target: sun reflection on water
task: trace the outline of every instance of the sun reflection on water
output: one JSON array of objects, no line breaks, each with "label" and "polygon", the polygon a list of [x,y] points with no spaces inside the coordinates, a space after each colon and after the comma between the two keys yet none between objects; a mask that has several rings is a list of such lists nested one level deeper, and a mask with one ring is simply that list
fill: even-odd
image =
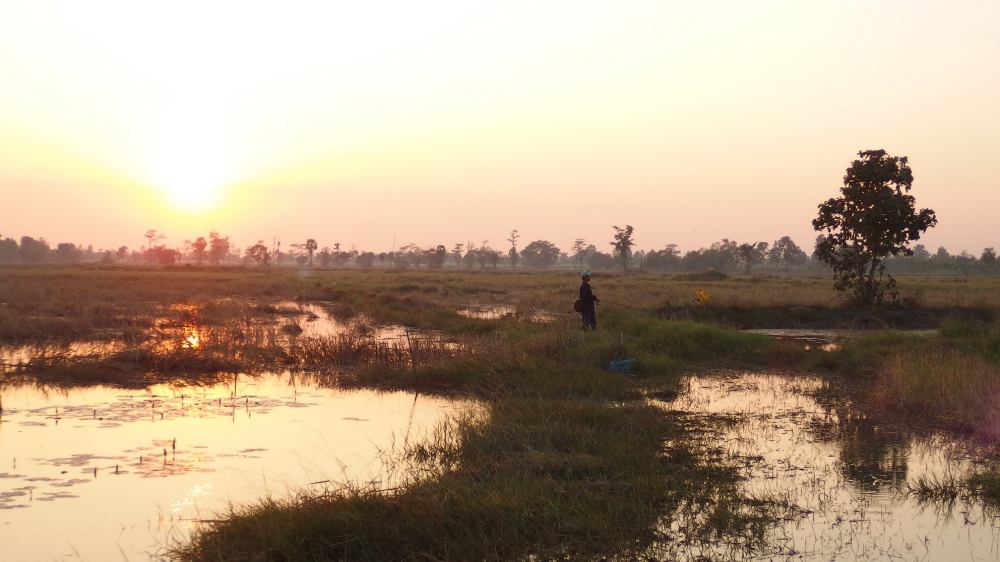
[{"label": "sun reflection on water", "polygon": [[202,334],[198,327],[192,324],[183,326],[183,338],[181,347],[185,349],[191,349],[198,350],[201,346]]}]

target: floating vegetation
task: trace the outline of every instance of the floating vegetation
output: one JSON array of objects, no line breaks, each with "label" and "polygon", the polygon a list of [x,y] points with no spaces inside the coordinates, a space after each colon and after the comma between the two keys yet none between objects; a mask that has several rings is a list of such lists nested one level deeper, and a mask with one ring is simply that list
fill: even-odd
[{"label": "floating vegetation", "polygon": [[5,560],[57,559],[65,556],[89,559],[121,558],[122,551],[131,559],[158,558],[166,534],[182,541],[195,523],[212,511],[224,509],[230,501],[248,501],[322,480],[332,483],[380,481],[388,488],[396,476],[386,471],[381,459],[398,439],[418,443],[447,415],[465,410],[469,403],[403,393],[340,390],[327,387],[325,379],[301,374],[265,374],[255,376],[233,375],[212,384],[158,384],[139,391],[95,386],[74,388],[6,384],[0,455],[0,518],[6,525],[0,552]]}]

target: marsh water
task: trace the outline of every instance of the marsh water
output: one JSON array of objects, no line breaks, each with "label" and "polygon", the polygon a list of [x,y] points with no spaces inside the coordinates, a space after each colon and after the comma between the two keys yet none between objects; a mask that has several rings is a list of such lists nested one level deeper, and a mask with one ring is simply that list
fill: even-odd
[{"label": "marsh water", "polygon": [[233,503],[248,503],[269,494],[281,496],[294,489],[320,489],[348,481],[385,489],[393,484],[381,461],[385,453],[405,442],[419,439],[461,404],[451,401],[406,393],[338,390],[324,387],[318,379],[288,373],[236,377],[208,386],[156,385],[140,391],[96,386],[63,390],[30,385],[4,386],[0,435],[0,560],[136,560],[158,556],[169,541],[183,540],[192,527]]},{"label": "marsh water", "polygon": [[[273,372],[255,375],[226,375],[208,384],[157,384],[139,389],[88,386],[67,388],[32,384],[27,376],[0,382],[0,560],[137,560],[161,557],[166,546],[185,539],[196,526],[207,524],[227,507],[302,490],[319,492],[346,482],[385,490],[398,482],[383,461],[402,445],[421,440],[448,415],[469,408],[471,403],[404,393],[342,390],[329,386],[335,378]],[[736,542],[692,542],[676,536],[667,559],[910,560],[1000,560],[1000,516],[974,501],[924,502],[909,490],[921,479],[944,481],[966,477],[990,450],[950,434],[874,423],[828,378],[760,373],[717,373],[686,377],[683,392],[662,407],[713,420],[712,447],[723,461],[738,466],[747,495],[787,506],[785,520],[769,532],[764,550],[746,550]],[[362,316],[337,319],[322,305],[286,302],[274,307],[270,325],[280,347],[292,349],[296,342],[345,336],[369,338],[412,350],[411,341],[431,341],[449,353],[462,353],[461,344],[434,332],[372,323]],[[71,342],[0,348],[0,365],[21,375],[50,357],[69,362],[118,352],[121,342]],[[166,317],[143,344],[158,352],[197,353],[210,343],[214,333],[197,322],[198,310],[187,305],[171,307],[182,319]],[[854,333],[818,331],[767,331],[767,336],[794,340],[820,352],[833,350]],[[469,306],[458,314],[481,319],[513,318],[546,323],[550,316],[518,313],[511,307]]]},{"label": "marsh water", "polygon": [[[767,336],[774,339],[799,343],[807,350],[815,350],[828,352],[839,350],[846,341],[859,338],[871,334],[873,330],[825,329],[748,329],[744,332]],[[918,330],[892,330],[897,334],[904,334],[912,336],[928,336],[936,334],[937,330]]]},{"label": "marsh water", "polygon": [[[208,386],[157,385],[138,391],[95,386],[60,390],[32,385],[4,386],[4,413],[0,425],[0,558],[7,560],[112,560],[157,558],[171,541],[183,540],[193,527],[209,520],[230,503],[248,503],[270,494],[281,496],[294,489],[317,489],[349,480],[384,489],[394,485],[382,462],[384,452],[422,437],[448,414],[468,406],[458,402],[404,393],[341,390],[324,387],[320,379],[288,373],[233,377]],[[966,475],[985,451],[978,445],[944,434],[876,424],[866,419],[847,399],[832,392],[827,378],[756,373],[726,373],[687,377],[683,393],[662,407],[726,420],[714,442],[728,461],[741,468],[744,490],[753,497],[784,501],[794,506],[787,519],[770,533],[765,551],[746,552],[729,543],[687,545],[680,558],[787,560],[993,560],[1000,558],[1000,517],[975,502],[926,503],[907,491],[919,478],[942,479]]]},{"label": "marsh water", "polygon": [[683,558],[782,560],[1000,560],[1000,515],[974,501],[922,502],[910,490],[921,479],[942,481],[964,477],[987,451],[983,447],[948,434],[903,426],[881,425],[866,418],[846,397],[837,395],[829,380],[820,377],[755,373],[730,373],[688,377],[685,391],[664,407],[696,415],[711,416],[725,420],[720,434],[712,439],[724,458],[739,467],[744,479],[740,486],[751,496],[790,504],[788,519],[770,532],[764,552],[742,552],[738,545],[716,543],[701,545],[685,552]]}]

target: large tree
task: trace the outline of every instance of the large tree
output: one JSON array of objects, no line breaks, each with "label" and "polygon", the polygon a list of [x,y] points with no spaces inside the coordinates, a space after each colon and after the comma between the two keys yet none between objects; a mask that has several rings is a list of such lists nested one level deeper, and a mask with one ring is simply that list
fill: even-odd
[{"label": "large tree", "polygon": [[356,257],[356,262],[359,267],[366,268],[371,268],[375,260],[376,256],[374,253],[365,251],[367,252],[362,252]]},{"label": "large tree", "polygon": [[198,266],[202,265],[203,260],[206,255],[206,250],[208,246],[207,240],[203,237],[199,237],[193,241],[188,241],[188,246],[189,246]]},{"label": "large tree", "polygon": [[985,266],[992,267],[996,265],[997,261],[997,254],[995,248],[991,247],[986,247],[983,251],[980,258],[980,262]]},{"label": "large tree", "polygon": [[738,259],[744,266],[746,275],[751,275],[752,269],[755,265],[764,261],[768,245],[766,242],[756,242],[752,243],[744,243],[737,246],[736,254]]},{"label": "large tree", "polygon": [[531,267],[542,268],[551,266],[555,264],[559,258],[560,254],[560,249],[550,242],[543,240],[537,240],[532,242],[520,251],[520,255],[526,264]]},{"label": "large tree", "polygon": [[75,263],[80,261],[83,253],[79,247],[72,243],[59,243],[53,253],[56,261],[64,263]]},{"label": "large tree", "polygon": [[24,263],[41,263],[47,261],[50,253],[50,247],[43,237],[37,240],[29,236],[21,236],[19,251],[21,259]]},{"label": "large tree", "polygon": [[808,259],[807,254],[788,236],[783,236],[772,244],[767,253],[767,259],[774,267],[783,267],[787,273],[790,266],[804,264]]},{"label": "large tree", "polygon": [[0,263],[16,263],[20,261],[20,254],[18,244],[14,239],[9,238],[0,239]]},{"label": "large tree", "polygon": [[268,249],[260,239],[257,243],[247,248],[245,254],[246,259],[253,261],[259,266],[266,266],[270,265],[271,253]]},{"label": "large tree", "polygon": [[851,292],[856,301],[863,304],[877,305],[896,299],[895,279],[886,271],[884,260],[891,255],[912,255],[909,245],[938,222],[933,209],[915,209],[915,198],[909,194],[914,179],[906,157],[892,157],[883,150],[859,151],[859,159],[853,161],[845,176],[840,197],[832,198],[819,205],[819,215],[813,222],[814,229],[825,234],[817,245],[817,256],[834,269],[835,289]]},{"label": "large tree", "polygon": [[425,253],[429,267],[433,269],[442,269],[448,253],[445,245],[439,245],[433,249],[428,249]]},{"label": "large tree", "polygon": [[609,244],[613,247],[615,256],[621,259],[622,266],[624,271],[628,271],[629,266],[632,253],[632,248],[635,244],[633,237],[634,228],[630,225],[626,225],[623,229],[617,226],[612,226],[615,232],[613,241]]},{"label": "large tree", "polygon": [[219,265],[226,257],[229,253],[231,248],[230,238],[221,236],[218,232],[210,232],[209,237],[209,255],[212,265]]}]

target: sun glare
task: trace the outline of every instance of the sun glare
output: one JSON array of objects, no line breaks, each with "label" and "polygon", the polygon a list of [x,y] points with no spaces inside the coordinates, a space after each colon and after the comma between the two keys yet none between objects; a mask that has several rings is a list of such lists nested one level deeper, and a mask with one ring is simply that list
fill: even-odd
[{"label": "sun glare", "polygon": [[150,167],[150,181],[175,210],[192,213],[210,210],[222,203],[223,193],[227,183],[231,181],[229,155],[230,149],[224,127],[219,116],[203,107],[186,104],[171,112],[157,132]]}]

